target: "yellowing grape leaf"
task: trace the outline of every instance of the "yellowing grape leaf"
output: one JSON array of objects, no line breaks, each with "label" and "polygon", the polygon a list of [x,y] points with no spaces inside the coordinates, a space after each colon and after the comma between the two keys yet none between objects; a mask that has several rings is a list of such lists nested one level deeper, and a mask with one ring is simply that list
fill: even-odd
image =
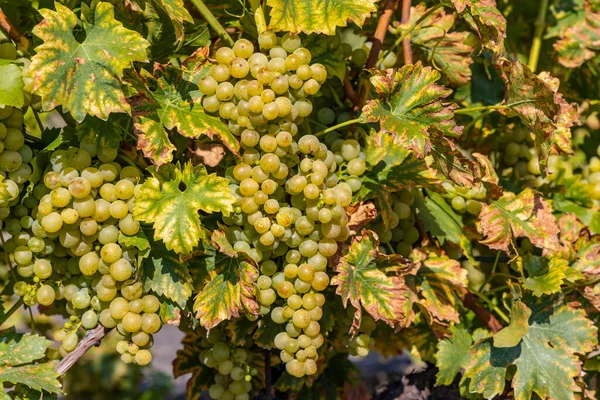
[{"label": "yellowing grape leaf", "polygon": [[208,330],[225,320],[238,317],[244,312],[257,315],[259,307],[254,294],[254,283],[258,277],[258,269],[255,263],[247,255],[236,252],[228,241],[224,232],[218,230],[213,232],[211,242],[215,249],[214,257],[210,262],[214,267],[209,273],[209,280],[200,290],[194,302],[194,311],[201,325]]},{"label": "yellowing grape leaf", "polygon": [[499,55],[503,50],[503,43],[506,36],[506,20],[502,14],[496,7],[496,0],[450,0],[450,6],[451,4],[479,36],[483,46],[490,49]]},{"label": "yellowing grape leaf", "polygon": [[12,329],[0,333],[0,385],[4,382],[8,382],[16,384],[24,384],[31,388],[39,391],[43,390],[52,393],[58,393],[61,386],[57,379],[59,375],[54,369],[56,364],[52,362],[34,363],[45,357],[46,349],[53,343],[45,338],[36,335],[18,334]]},{"label": "yellowing grape leaf", "polygon": [[414,268],[409,261],[397,255],[388,256],[378,252],[379,241],[372,231],[363,230],[362,236],[355,236],[347,249],[343,252],[344,256],[340,258],[335,267],[336,274],[331,281],[332,285],[337,286],[336,292],[342,299],[345,308],[349,302],[356,309],[352,331],[356,331],[360,325],[362,311],[361,306],[376,320],[381,320],[392,327],[397,328],[408,326],[413,317],[410,293],[404,282],[407,274],[411,273]]},{"label": "yellowing grape leaf", "polygon": [[572,153],[570,128],[577,119],[577,112],[575,107],[567,102],[558,91],[559,81],[545,72],[536,75],[525,65],[518,60],[512,61],[502,59],[497,62],[497,66],[506,85],[505,102],[509,107],[502,111],[508,116],[518,116],[521,120],[533,133],[534,144],[538,155],[543,176],[547,171],[547,159],[550,154],[567,153]]},{"label": "yellowing grape leaf", "polygon": [[227,126],[220,118],[206,114],[201,106],[201,94],[196,84],[185,79],[191,75],[195,81],[210,73],[212,65],[201,60],[188,63],[192,70],[185,70],[169,65],[155,64],[153,75],[143,69],[136,85],[138,93],[132,100],[135,132],[138,136],[138,148],[143,151],[144,155],[152,159],[157,165],[161,165],[172,160],[172,152],[176,148],[169,138],[169,131],[176,128],[178,133],[188,138],[197,138],[203,135],[220,140],[236,155],[239,150],[239,143],[230,131]]},{"label": "yellowing grape leaf", "polygon": [[549,294],[556,293],[561,291],[561,285],[566,281],[573,282],[579,279],[583,279],[583,275],[578,271],[570,267],[567,260],[559,257],[544,258],[534,255],[528,254],[517,260],[517,265],[528,273],[522,285],[527,289],[531,290],[535,296],[541,296],[545,294]]},{"label": "yellowing grape leaf", "polygon": [[545,296],[540,298],[526,298],[523,303],[531,309],[528,331],[515,347],[501,348],[494,346],[493,339],[484,339],[477,342],[470,348],[469,355],[471,360],[465,369],[465,378],[469,379],[469,392],[482,393],[484,397],[489,399],[503,393],[508,368],[513,366],[517,369],[512,379],[515,400],[530,400],[534,392],[542,399],[575,400],[574,390],[580,390],[573,379],[581,373],[581,362],[576,355],[591,351],[597,343],[597,328],[586,318],[584,310],[576,310],[565,304],[560,296]]},{"label": "yellowing grape leaf", "polygon": [[[44,20],[33,29],[33,33],[44,42],[36,48],[37,53],[33,58],[26,75],[33,80],[33,91],[41,97],[43,109],[48,111],[62,105],[64,112],[70,112],[77,121],[81,122],[87,114],[106,120],[112,112],[129,112],[130,108],[126,100],[121,79],[124,69],[129,68],[134,61],[147,61],[146,49],[150,44],[136,32],[123,27],[122,23],[115,19],[113,7],[110,3],[98,2],[92,12],[82,4],[82,21],[78,21],[76,15],[68,8],[55,2],[56,11],[45,9],[40,10]],[[83,43],[78,42],[72,31],[80,22],[83,26],[87,35]]]},{"label": "yellowing grape leaf", "polygon": [[459,314],[457,310],[457,296],[467,285],[467,271],[461,267],[459,262],[448,257],[420,251],[414,252],[410,255],[415,263],[420,266],[414,274],[406,276],[405,281],[410,290],[415,296],[415,302],[423,308],[430,324],[445,326],[452,322],[459,323]]},{"label": "yellowing grape leaf", "polygon": [[5,106],[22,107],[24,104],[24,95],[22,73],[21,67],[9,61],[0,59],[0,75],[2,78],[0,81],[0,106]]},{"label": "yellowing grape leaf", "polygon": [[175,21],[180,23],[187,22],[193,23],[194,22],[192,17],[189,13],[186,8],[183,0],[157,0],[165,9],[171,18]]},{"label": "yellowing grape leaf", "polygon": [[144,291],[152,291],[173,301],[178,304],[181,309],[185,308],[186,304],[192,293],[192,278],[190,274],[186,263],[182,263],[176,258],[174,254],[164,251],[160,251],[154,250],[148,258],[143,262]]},{"label": "yellowing grape leaf", "polygon": [[295,33],[321,33],[333,36],[338,26],[346,26],[349,20],[360,27],[369,15],[377,9],[375,4],[376,0],[267,0],[267,6],[271,7],[269,28],[280,31],[285,31]]},{"label": "yellowing grape leaf", "polygon": [[378,122],[382,130],[395,133],[400,141],[406,147],[414,151],[417,156],[423,158],[431,149],[431,135],[440,134],[452,137],[457,137],[461,135],[463,129],[455,124],[453,110],[458,107],[454,104],[444,104],[443,100],[449,96],[452,91],[434,83],[440,78],[440,73],[419,63],[412,65],[406,65],[395,72],[391,69],[384,73],[377,70],[371,78],[371,82],[381,97],[377,100],[369,100],[362,110],[361,118],[363,122]]},{"label": "yellowing grape leaf", "polygon": [[[474,48],[467,41],[469,32],[450,32],[456,21],[456,14],[447,14],[441,7],[431,15],[420,22],[410,35],[411,42],[417,56],[425,62],[429,62],[444,75],[448,78],[449,82],[458,86],[469,82],[471,75],[470,65],[474,61],[470,55]],[[423,2],[411,8],[410,19],[407,25],[412,25],[426,13],[427,7]]]},{"label": "yellowing grape leaf", "polygon": [[154,238],[164,242],[168,250],[173,250],[178,253],[190,253],[206,235],[198,213],[200,210],[207,213],[220,212],[227,216],[232,210],[235,199],[228,187],[228,179],[219,177],[215,174],[208,175],[206,169],[203,165],[193,166],[189,162],[182,167],[169,164],[153,170],[153,176],[145,181],[141,189],[140,196],[136,199],[134,207],[134,217],[140,221],[153,224],[154,232]]},{"label": "yellowing grape leaf", "polygon": [[599,10],[595,10],[590,1],[585,1],[583,15],[585,17],[575,21],[575,23],[568,25],[568,28],[560,35],[560,39],[554,43],[554,48],[558,55],[558,61],[564,66],[568,68],[575,68],[579,67],[585,62],[595,57],[600,49],[600,14]]},{"label": "yellowing grape leaf", "polygon": [[405,147],[401,136],[395,132],[377,131],[372,130],[369,136],[369,139],[365,141],[365,161],[373,166],[375,166],[382,161],[390,168],[394,166],[401,165],[404,160],[412,153]]},{"label": "yellowing grape leaf", "polygon": [[484,204],[480,216],[480,223],[479,230],[486,238],[480,242],[493,249],[502,250],[509,253],[509,246],[514,244],[513,240],[519,237],[526,237],[537,247],[553,251],[558,249],[558,227],[550,207],[542,197],[531,189],[527,188],[517,195],[511,192],[505,192],[503,196],[489,205]]},{"label": "yellowing grape leaf", "polygon": [[471,334],[464,328],[457,326],[452,326],[450,330],[451,337],[438,342],[435,357],[438,370],[436,377],[436,385],[451,385],[456,376],[469,360],[468,353],[473,341]]},{"label": "yellowing grape leaf", "polygon": [[522,339],[527,333],[529,329],[529,319],[531,316],[531,309],[521,301],[515,301],[512,306],[509,325],[505,327],[496,333],[493,338],[493,346],[500,348],[504,348],[517,346]]}]

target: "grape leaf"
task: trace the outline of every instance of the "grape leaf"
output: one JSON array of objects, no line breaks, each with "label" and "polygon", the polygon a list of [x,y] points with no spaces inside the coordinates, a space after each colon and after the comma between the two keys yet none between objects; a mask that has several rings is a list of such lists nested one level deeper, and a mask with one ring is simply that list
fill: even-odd
[{"label": "grape leaf", "polygon": [[526,237],[537,247],[550,250],[558,250],[558,228],[550,207],[542,197],[531,189],[527,188],[517,195],[511,192],[507,192],[499,199],[488,205],[484,204],[480,216],[480,223],[479,230],[486,238],[480,242],[493,249],[502,250],[509,253],[509,246],[514,244],[513,240],[519,237]]},{"label": "grape leaf", "polygon": [[438,369],[436,377],[436,385],[451,385],[455,377],[469,360],[468,356],[468,352],[473,342],[471,335],[465,328],[454,326],[450,328],[451,337],[438,342],[437,347],[437,351],[435,355],[436,362],[435,364]]},{"label": "grape leaf", "polygon": [[589,1],[585,1],[582,18],[570,24],[566,30],[560,35],[560,39],[554,43],[554,48],[558,55],[558,61],[564,66],[568,68],[575,68],[579,67],[585,62],[595,57],[600,48],[600,11],[594,10]]},{"label": "grape leaf", "polygon": [[600,243],[596,242],[592,242],[580,248],[577,254],[577,260],[573,263],[572,268],[578,271],[580,271],[587,275],[597,275],[600,271]]},{"label": "grape leaf", "polygon": [[[424,61],[428,61],[437,69],[446,76],[451,84],[459,86],[469,82],[471,75],[470,65],[474,62],[470,55],[475,48],[468,43],[469,32],[450,32],[456,21],[456,14],[448,14],[441,8],[423,20],[413,31],[410,36],[416,55]],[[412,8],[408,25],[412,25],[424,15],[428,8],[423,2]]]},{"label": "grape leaf", "polygon": [[548,398],[565,400],[576,399],[572,391],[577,387],[573,379],[581,373],[581,363],[575,354],[590,352],[597,343],[597,328],[586,318],[584,310],[576,310],[565,304],[560,296],[545,296],[540,298],[526,298],[523,303],[531,309],[528,331],[516,346],[507,348],[496,347],[491,339],[480,340],[473,345],[469,352],[470,362],[465,370],[465,378],[470,379],[468,391],[481,393],[488,399],[501,394],[504,390],[507,369],[512,366],[517,367],[512,382],[515,400],[530,400],[534,392],[542,399]]},{"label": "grape leaf", "polygon": [[122,125],[125,121],[127,117],[116,114],[111,114],[106,121],[95,117],[89,117],[80,123],[75,128],[75,133],[80,142],[84,140],[91,140],[97,144],[98,148],[119,148],[123,133]]},{"label": "grape leaf", "polygon": [[184,0],[157,0],[165,9],[171,18],[175,21],[180,23],[187,22],[193,23],[194,21],[192,17],[185,7]]},{"label": "grape leaf", "polygon": [[521,301],[515,301],[512,306],[511,311],[511,316],[509,325],[505,327],[496,333],[493,338],[493,345],[498,348],[505,348],[517,346],[522,339],[527,333],[529,329],[529,322],[528,322],[532,312],[530,308]]},{"label": "grape leaf", "polygon": [[207,213],[220,212],[227,215],[232,211],[235,198],[230,192],[228,186],[228,179],[219,177],[215,174],[208,175],[206,169],[203,165],[193,166],[187,162],[183,168],[171,164],[152,170],[153,176],[145,181],[141,188],[140,195],[135,201],[134,210],[134,217],[140,221],[153,224],[154,230],[154,238],[164,242],[168,250],[173,250],[178,253],[190,253],[200,240],[206,237],[198,212],[201,210]]},{"label": "grape leaf", "polygon": [[5,183],[6,179],[3,175],[0,175],[0,204],[2,204],[6,202],[9,202],[13,197],[13,196],[9,191],[8,186],[6,182]]},{"label": "grape leaf", "polygon": [[[356,310],[353,325],[352,331],[357,330],[360,325],[361,317],[361,306],[376,320],[381,320],[393,327],[400,328],[408,325],[412,319],[412,306],[409,292],[404,280],[414,269],[410,262],[398,255],[387,256],[378,252],[379,241],[371,231],[363,230],[362,236],[355,236],[347,249],[343,251],[344,256],[339,259],[335,268],[336,275],[331,280],[332,285],[337,286],[336,293],[340,296],[346,308],[349,301]],[[394,272],[392,276],[388,276],[389,270]]]},{"label": "grape leaf", "polygon": [[405,147],[401,136],[395,132],[386,132],[382,130],[378,131],[372,130],[369,135],[369,139],[365,141],[365,161],[375,167],[380,162],[384,162],[388,168],[400,165],[412,153]]},{"label": "grape leaf", "polygon": [[490,49],[495,53],[500,54],[503,50],[503,44],[506,37],[506,20],[502,14],[496,7],[496,0],[450,0],[449,6],[453,6],[470,26],[479,36],[484,47]]},{"label": "grape leaf", "polygon": [[176,357],[173,361],[173,374],[176,378],[189,373],[192,374],[187,383],[186,388],[186,399],[191,400],[200,400],[203,390],[208,389],[208,383],[211,382],[214,376],[214,370],[199,362],[201,348],[199,347],[202,337],[195,332],[188,332],[182,340],[183,348],[177,351]]},{"label": "grape leaf", "polygon": [[201,105],[201,94],[196,84],[189,81],[190,77],[196,81],[209,74],[213,65],[203,60],[188,60],[191,70],[185,70],[169,65],[155,64],[154,74],[142,70],[140,78],[136,87],[138,93],[132,100],[135,132],[138,136],[138,148],[143,151],[145,156],[151,158],[158,166],[172,161],[172,153],[175,149],[174,144],[170,141],[168,131],[176,128],[178,133],[189,138],[197,138],[203,135],[221,140],[233,153],[237,154],[239,150],[239,143],[220,118],[206,114]]},{"label": "grape leaf", "polygon": [[535,147],[538,155],[543,176],[547,171],[547,162],[549,154],[558,154],[559,152],[572,153],[570,128],[577,119],[577,112],[574,106],[570,105],[558,91],[559,83],[558,79],[551,77],[546,71],[536,75],[525,65],[519,61],[510,61],[502,59],[496,64],[506,85],[505,103],[509,106],[503,112],[509,117],[518,116],[525,125],[532,130]]},{"label": "grape leaf", "polygon": [[[87,114],[106,120],[112,112],[129,112],[130,108],[125,99],[121,79],[123,70],[131,66],[133,61],[147,61],[146,49],[150,44],[136,32],[127,29],[115,19],[113,6],[109,3],[98,2],[92,14],[86,6],[82,5],[82,21],[78,21],[76,15],[68,8],[55,2],[56,11],[45,9],[39,10],[45,19],[33,29],[33,33],[44,42],[36,48],[37,53],[33,58],[26,75],[33,80],[33,91],[42,98],[43,109],[48,112],[61,104],[64,112],[70,112],[77,121],[81,122]],[[78,23],[82,24],[86,32],[86,39],[80,44],[73,34],[73,30]]]},{"label": "grape leaf", "polygon": [[121,232],[119,233],[118,242],[122,247],[126,248],[130,247],[134,247],[140,251],[140,255],[144,257],[147,255],[147,251],[151,248],[150,242],[144,232],[140,230],[136,235],[129,236],[124,234]]},{"label": "grape leaf", "polygon": [[199,292],[194,303],[194,311],[202,326],[208,330],[214,327],[222,321],[239,317],[243,311],[257,315],[259,307],[254,294],[254,283],[258,277],[258,269],[254,262],[247,255],[236,252],[228,241],[224,232],[218,230],[213,232],[210,243],[218,250],[214,254],[214,269],[209,272],[209,280]]},{"label": "grape leaf", "polygon": [[528,276],[524,281],[523,286],[527,289],[532,291],[535,296],[541,296],[545,294],[549,294],[556,293],[561,291],[561,286],[565,280],[572,282],[583,278],[583,275],[578,271],[570,267],[567,260],[558,257],[544,258],[534,255],[528,254],[517,260],[518,265],[526,271]]},{"label": "grape leaf", "polygon": [[378,204],[377,210],[378,210],[383,222],[386,227],[390,226],[393,220],[392,214],[393,210],[391,202],[391,193],[376,179],[372,179],[371,177],[363,175],[361,176],[362,186],[356,197],[363,200],[370,198],[375,199]]},{"label": "grape leaf", "polygon": [[371,78],[371,82],[381,97],[379,100],[369,100],[362,110],[361,118],[363,122],[378,122],[383,130],[396,133],[403,144],[421,158],[431,151],[431,134],[441,134],[453,137],[459,137],[463,129],[455,124],[453,110],[457,108],[456,104],[444,104],[443,100],[450,95],[452,91],[434,83],[440,78],[440,73],[419,63],[404,66],[396,72],[390,69],[385,73],[376,71]]},{"label": "grape leaf", "polygon": [[182,263],[169,252],[154,250],[148,258],[143,263],[144,291],[152,291],[173,301],[178,304],[181,309],[184,309],[188,300],[192,294],[192,278],[190,274],[186,263]]},{"label": "grape leaf", "polygon": [[413,262],[420,267],[415,273],[405,277],[406,284],[414,295],[416,303],[422,306],[430,323],[444,326],[451,322],[459,323],[459,314],[457,310],[457,296],[460,291],[467,287],[467,271],[461,267],[459,262],[444,256],[439,256],[433,253],[429,254],[419,251],[412,254]]},{"label": "grape leaf", "polygon": [[20,383],[39,391],[44,390],[51,393],[58,393],[61,386],[57,379],[60,375],[54,370],[55,362],[48,362],[35,364],[33,363],[45,357],[46,349],[53,343],[42,337],[36,335],[20,334],[11,329],[0,333],[0,386],[2,382]]},{"label": "grape leaf", "polygon": [[280,31],[285,31],[295,33],[323,33],[327,35],[334,35],[337,26],[346,26],[349,20],[361,27],[365,20],[372,12],[376,11],[375,0],[267,0],[267,6],[271,7],[269,28]]},{"label": "grape leaf", "polygon": [[23,83],[21,67],[13,63],[0,59],[0,75],[2,78],[0,81],[0,105],[4,106],[6,105],[21,108],[24,104],[24,98]]}]

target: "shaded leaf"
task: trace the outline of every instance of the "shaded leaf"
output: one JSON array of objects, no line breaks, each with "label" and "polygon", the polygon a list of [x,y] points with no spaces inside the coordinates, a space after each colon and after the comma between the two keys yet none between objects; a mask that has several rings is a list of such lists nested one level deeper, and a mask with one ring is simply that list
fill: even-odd
[{"label": "shaded leaf", "polygon": [[436,385],[451,385],[456,376],[469,360],[468,353],[470,347],[473,341],[470,333],[462,327],[455,326],[449,329],[452,336],[446,339],[439,341],[437,345],[437,351],[435,355],[436,363],[438,370],[436,377]]},{"label": "shaded leaf", "polygon": [[123,135],[123,124],[129,118],[116,114],[108,116],[108,119],[104,120],[94,117],[89,117],[75,126],[75,134],[80,142],[83,141],[91,141],[97,144],[97,148],[119,148]]},{"label": "shaded leaf", "polygon": [[[70,112],[77,121],[81,122],[87,114],[106,120],[112,112],[129,112],[130,108],[125,99],[121,79],[124,69],[129,68],[134,61],[147,61],[146,49],[150,44],[136,32],[126,29],[114,16],[113,6],[109,3],[98,2],[92,14],[86,6],[82,6],[82,21],[80,22],[72,11],[59,3],[55,3],[56,11],[45,9],[38,10],[45,19],[33,29],[33,33],[44,42],[36,48],[37,53],[33,58],[26,75],[33,80],[33,91],[41,97],[43,109],[49,111],[60,105],[65,112]],[[86,32],[86,37],[82,44],[78,42],[73,34],[73,30],[78,23],[82,23]]]},{"label": "shaded leaf", "polygon": [[153,251],[148,259],[143,262],[144,286],[144,291],[152,291],[173,301],[179,305],[182,309],[185,308],[186,304],[192,293],[192,278],[189,272],[187,264],[179,262],[171,253],[160,251]]},{"label": "shaded leaf", "polygon": [[[336,274],[331,281],[332,285],[337,286],[336,293],[340,296],[346,308],[349,301],[356,310],[354,317],[353,329],[357,329],[361,320],[361,306],[376,320],[382,320],[390,326],[398,328],[408,325],[412,317],[410,295],[404,281],[404,275],[410,273],[413,268],[408,261],[397,255],[387,256],[378,252],[379,241],[371,231],[363,230],[362,236],[356,236],[335,267]],[[386,269],[393,269],[396,273],[390,277],[386,273]]]},{"label": "shaded leaf", "polygon": [[139,93],[132,100],[135,132],[138,136],[138,148],[143,151],[145,156],[151,158],[158,166],[171,161],[175,146],[169,138],[169,131],[176,128],[180,135],[190,138],[197,138],[205,135],[211,138],[218,139],[237,155],[239,148],[239,143],[220,118],[206,114],[201,104],[201,93],[196,84],[191,82],[192,78],[195,82],[210,73],[212,65],[202,60],[188,60],[191,68],[187,70],[183,70],[174,66],[155,64],[154,74],[142,70],[140,78],[136,86]]},{"label": "shaded leaf", "polygon": [[24,104],[24,97],[22,73],[21,68],[17,65],[13,63],[5,63],[4,60],[0,60],[0,76],[3,76],[0,80],[0,105],[6,105],[21,108]]},{"label": "shaded leaf", "polygon": [[144,256],[150,248],[150,243],[144,232],[140,230],[136,235],[130,236],[125,235],[121,232],[119,233],[118,242],[121,246],[126,248],[130,247],[134,247],[139,250],[141,255]]},{"label": "shaded leaf", "polygon": [[517,346],[522,339],[527,334],[529,327],[529,322],[528,322],[532,312],[530,308],[521,301],[515,301],[512,306],[509,325],[505,327],[496,333],[493,338],[493,345],[498,348],[504,348]]},{"label": "shaded leaf", "polygon": [[543,176],[547,171],[547,162],[549,154],[572,153],[570,128],[578,117],[575,107],[569,104],[558,91],[559,81],[545,72],[536,75],[525,65],[518,60],[512,61],[501,59],[497,64],[506,85],[505,103],[509,105],[509,109],[502,111],[508,116],[518,116],[525,125],[532,130],[535,147],[538,155]]},{"label": "shaded leaf", "polygon": [[451,90],[435,84],[440,77],[440,73],[428,67],[424,67],[419,63],[412,65],[406,65],[396,72],[390,69],[385,74],[376,70],[370,81],[382,98],[378,100],[369,100],[363,108],[361,117],[364,122],[378,122],[383,130],[395,133],[399,136],[400,141],[408,148],[414,151],[417,156],[423,158],[431,149],[431,134],[440,134],[452,137],[459,137],[463,129],[455,124],[453,110],[458,107],[454,104],[444,104],[443,100],[451,94]]},{"label": "shaded leaf", "polygon": [[507,369],[511,366],[517,367],[512,382],[515,400],[530,400],[534,392],[542,399],[575,399],[573,391],[578,389],[573,379],[581,373],[581,363],[575,354],[589,352],[597,343],[597,328],[586,318],[583,310],[575,310],[564,303],[562,298],[557,296],[546,296],[536,299],[530,299],[523,301],[531,310],[529,321],[529,329],[518,345],[507,348],[496,348],[491,339],[485,339],[475,343],[469,352],[471,361],[465,370],[465,378],[470,379],[469,390],[483,394],[487,399],[503,393]]},{"label": "shaded leaf", "polygon": [[[474,48],[468,42],[469,32],[450,32],[456,21],[456,14],[447,14],[441,7],[431,15],[423,20],[413,31],[410,36],[411,41],[417,53],[424,61],[428,61],[455,85],[461,85],[469,82],[471,75],[470,65],[473,61],[470,55]],[[412,25],[424,15],[428,8],[423,2],[411,8],[408,25]]]},{"label": "shaded leaf", "polygon": [[558,249],[558,228],[555,219],[547,202],[538,194],[531,189],[527,188],[518,195],[508,191],[499,199],[488,205],[484,204],[480,216],[480,223],[479,230],[486,238],[480,242],[491,248],[504,251],[510,253],[509,246],[514,244],[513,240],[519,237],[527,237],[535,246],[552,251]]},{"label": "shaded leaf", "polygon": [[199,291],[194,303],[194,311],[202,326],[209,330],[225,320],[238,317],[244,312],[257,315],[258,305],[254,293],[254,283],[258,277],[258,269],[254,262],[245,254],[236,252],[228,241],[224,232],[218,230],[212,233],[211,241],[216,250],[214,254],[214,269],[210,271],[208,281]]},{"label": "shaded leaf", "polygon": [[326,37],[314,34],[303,40],[303,47],[307,48],[311,53],[311,63],[320,63],[326,67],[328,77],[336,77],[343,81],[346,73],[346,60],[345,60],[341,44],[341,40],[339,36]]},{"label": "shaded leaf", "polygon": [[235,198],[230,192],[228,186],[228,179],[219,177],[215,174],[208,175],[203,165],[193,166],[187,162],[183,167],[168,164],[153,171],[153,176],[145,181],[135,202],[134,209],[134,217],[138,220],[153,224],[155,240],[163,240],[168,250],[173,250],[178,253],[190,253],[206,235],[201,224],[201,219],[198,213],[201,209],[205,213],[221,212],[227,215],[232,211]]},{"label": "shaded leaf", "polygon": [[267,0],[267,6],[271,7],[269,27],[276,30],[297,33],[323,33],[332,36],[338,26],[346,26],[349,20],[361,27],[365,20],[372,12],[376,11],[375,0]]}]

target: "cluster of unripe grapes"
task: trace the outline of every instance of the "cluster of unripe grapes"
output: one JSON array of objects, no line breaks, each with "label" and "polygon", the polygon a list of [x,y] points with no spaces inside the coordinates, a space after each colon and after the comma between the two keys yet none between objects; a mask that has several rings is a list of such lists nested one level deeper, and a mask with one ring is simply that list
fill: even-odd
[{"label": "cluster of unripe grapes", "polygon": [[214,328],[209,334],[202,338],[199,344],[201,349],[199,360],[202,364],[209,368],[214,369],[214,383],[210,384],[209,389],[209,393],[212,398],[216,400],[249,400],[252,389],[252,377],[258,374],[258,370],[251,365],[253,360],[254,354],[247,347],[235,346],[229,343],[225,335],[219,328]]},{"label": "cluster of unripe grapes", "polygon": [[447,199],[454,210],[461,214],[466,212],[467,213],[474,216],[478,216],[482,208],[482,202],[487,198],[487,192],[485,188],[481,186],[477,187],[467,188],[459,186],[450,181],[444,181],[442,184],[444,191],[443,197]]},{"label": "cluster of unripe grapes", "polygon": [[22,204],[13,208],[13,216],[6,221],[6,231],[13,236],[6,244],[5,249],[17,266],[17,272],[24,279],[15,283],[14,290],[30,306],[38,303],[43,306],[50,306],[57,300],[64,300],[71,319],[53,336],[62,343],[59,349],[63,355],[73,350],[77,345],[79,328],[94,329],[99,323],[107,328],[116,328],[128,341],[117,346],[123,361],[146,365],[152,360],[148,349],[152,344],[152,335],[160,329],[161,321],[157,313],[161,304],[156,296],[144,294],[142,283],[135,277],[138,254],[137,248],[121,246],[121,239],[139,233],[140,225],[132,216],[135,197],[140,188],[141,173],[137,168],[129,166],[123,168],[115,162],[116,150],[98,150],[89,142],[85,149],[72,147],[67,150],[55,150],[50,157],[51,168]]}]

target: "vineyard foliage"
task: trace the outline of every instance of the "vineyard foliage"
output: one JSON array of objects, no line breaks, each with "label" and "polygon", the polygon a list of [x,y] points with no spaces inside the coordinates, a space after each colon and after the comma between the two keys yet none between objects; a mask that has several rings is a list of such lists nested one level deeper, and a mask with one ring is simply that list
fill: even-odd
[{"label": "vineyard foliage", "polygon": [[[187,399],[199,399],[205,389],[213,399],[290,398],[309,399],[368,398],[352,360],[376,351],[387,357],[406,354],[436,370],[436,387],[453,386],[464,399],[597,399],[599,374],[600,274],[600,5],[599,1],[391,0],[0,0],[0,375],[1,399],[55,398],[62,393],[75,396],[98,365],[80,357],[101,340],[112,344],[105,365],[129,369],[128,379],[140,379],[138,368],[152,363],[152,346],[164,323],[176,326],[185,334],[181,350],[172,355],[174,376],[188,375]],[[50,325],[26,330],[16,318],[24,308],[33,319],[56,316]]]}]

